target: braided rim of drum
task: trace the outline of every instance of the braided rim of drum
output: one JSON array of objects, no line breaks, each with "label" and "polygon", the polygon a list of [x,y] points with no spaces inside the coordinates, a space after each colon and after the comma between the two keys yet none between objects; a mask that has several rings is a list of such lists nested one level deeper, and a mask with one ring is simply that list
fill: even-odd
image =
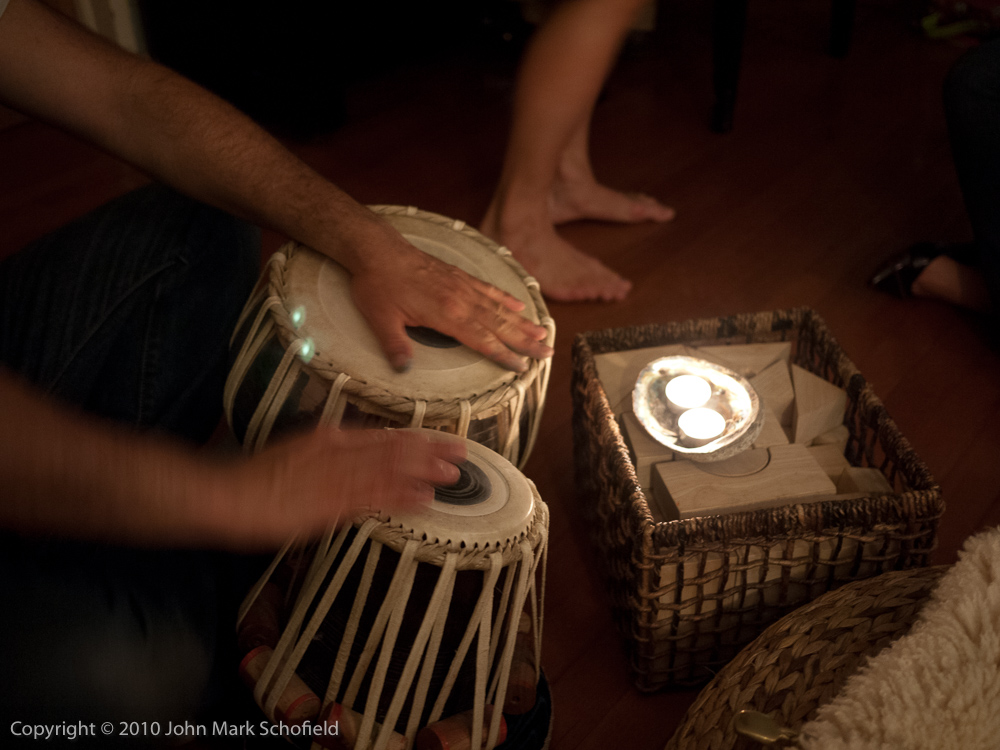
[{"label": "braided rim of drum", "polygon": [[[805,307],[577,334],[572,351],[573,434],[575,478],[581,501],[579,506],[599,552],[618,625],[627,647],[633,682],[639,690],[654,691],[668,686],[701,685],[766,627],[797,606],[843,584],[893,570],[926,566],[936,543],[937,524],[945,508],[939,487],[857,367],[850,361],[816,310]],[[800,504],[669,522],[655,521],[597,372],[595,354],[673,344],[758,343],[792,341],[793,362],[846,390],[848,399],[845,423],[850,433],[845,455],[852,465],[877,467],[899,491],[849,500]],[[708,572],[706,562],[712,554],[728,559],[753,545],[779,555],[728,566],[742,581],[715,595],[704,593],[727,569]],[[805,594],[795,594],[790,576],[783,574],[776,584],[760,582],[766,564],[788,570],[803,564],[810,571]],[[777,602],[767,604],[763,598],[731,610],[708,607],[728,596],[740,597],[765,585],[776,587]],[[712,643],[689,645],[692,629]],[[675,579],[666,585],[661,582],[662,570],[670,570]],[[834,545],[833,560],[825,558],[821,545]],[[697,590],[695,598],[683,599],[685,586]],[[804,555],[795,551],[799,544],[809,547]],[[843,558],[853,545],[858,553]]]},{"label": "braided rim of drum", "polygon": [[534,484],[525,478],[531,487],[535,507],[531,520],[525,529],[516,536],[507,538],[500,543],[471,546],[434,542],[393,520],[390,513],[384,517],[378,513],[360,516],[354,520],[354,525],[359,528],[369,518],[376,518],[381,522],[371,534],[381,543],[397,552],[401,552],[409,541],[417,540],[422,543],[415,559],[438,566],[442,565],[446,555],[460,553],[458,570],[487,570],[490,566],[490,557],[498,551],[505,565],[521,557],[521,543],[527,541],[533,550],[546,539],[549,525],[549,512],[545,503],[541,501]]},{"label": "braided rim of drum", "polygon": [[665,750],[750,750],[761,745],[737,734],[733,725],[739,710],[750,709],[773,715],[781,725],[798,730],[821,706],[833,700],[851,675],[866,661],[909,631],[948,566],[889,572],[827,593],[768,627],[758,638],[742,650],[697,696]]},{"label": "braided rim of drum", "polygon": [[[524,389],[536,382],[540,397],[534,423],[540,422],[541,402],[547,389],[551,364],[550,358],[529,360],[528,369],[521,374],[511,371],[508,382],[492,391],[477,395],[472,399],[443,398],[427,401],[423,423],[456,420],[462,416],[462,402],[468,403],[475,418],[486,418],[499,412]],[[546,344],[552,347],[555,337],[555,322],[548,312],[538,284],[513,257],[508,249],[499,245],[461,221],[411,207],[374,205],[368,207],[375,213],[384,216],[403,215],[443,226],[473,239],[500,258],[523,280],[539,317],[539,324],[547,329]],[[366,407],[373,406],[382,411],[379,416],[397,419],[404,415],[407,422],[413,411],[413,401],[352,375],[343,385],[343,392],[364,402]],[[270,295],[287,300],[285,264],[303,245],[290,241],[278,250],[269,283]],[[273,315],[285,347],[300,338],[291,319],[291,313],[280,304]],[[317,351],[309,362],[309,368],[332,383],[342,372]]]}]

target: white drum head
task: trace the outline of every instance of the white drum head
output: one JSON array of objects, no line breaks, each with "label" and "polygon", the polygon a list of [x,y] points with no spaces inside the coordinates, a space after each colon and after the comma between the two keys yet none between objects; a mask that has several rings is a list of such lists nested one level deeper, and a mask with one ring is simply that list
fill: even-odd
[{"label": "white drum head", "polygon": [[402,529],[416,537],[425,539],[430,543],[457,548],[499,548],[523,538],[531,525],[535,510],[534,492],[531,484],[512,464],[496,453],[473,441],[466,441],[468,452],[467,462],[460,467],[463,476],[455,486],[437,489],[432,504],[415,512],[394,512],[387,519],[388,526]]},{"label": "white drum head", "polygon": [[[304,322],[297,332],[298,337],[313,339],[315,356],[339,372],[403,398],[424,401],[466,399],[489,392],[514,380],[518,375],[490,361],[477,352],[446,337],[444,347],[437,344],[438,333],[418,330],[411,332],[414,354],[410,371],[398,374],[389,365],[373,333],[353,303],[350,290],[350,276],[345,269],[325,256],[298,245],[286,264],[283,302],[289,312],[302,308],[305,312]],[[485,238],[448,219],[422,212],[412,216],[400,213],[383,213],[384,218],[410,242],[425,252],[509,293],[526,304],[525,315],[537,323],[540,318],[523,279],[496,251],[496,246]],[[394,207],[375,207],[376,212],[399,211]],[[440,218],[440,224],[427,217]]]}]

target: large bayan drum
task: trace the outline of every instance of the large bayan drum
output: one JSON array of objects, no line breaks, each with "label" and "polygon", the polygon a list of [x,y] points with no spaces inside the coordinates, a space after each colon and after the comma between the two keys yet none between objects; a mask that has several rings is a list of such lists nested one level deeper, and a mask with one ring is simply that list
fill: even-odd
[{"label": "large bayan drum", "polygon": [[[429,329],[408,328],[415,352],[408,372],[396,373],[390,366],[370,328],[351,300],[349,272],[325,256],[292,242],[273,255],[256,293],[249,299],[233,337],[234,362],[225,388],[224,405],[231,427],[248,452],[260,449],[272,431],[314,422],[372,427],[423,427],[444,430],[486,445],[520,467],[526,462],[536,436],[548,382],[551,360],[530,360],[526,373],[510,372],[453,339]],[[505,250],[462,222],[410,208],[376,205],[373,209],[416,247],[518,298],[526,305],[524,316],[548,328],[547,344],[553,344],[555,330],[536,283]]]},{"label": "large bayan drum", "polygon": [[549,513],[531,482],[501,456],[469,440],[467,462],[460,467],[462,478],[455,486],[437,489],[433,503],[416,511],[385,513],[371,510],[309,547],[284,549],[244,603],[239,627],[240,645],[246,655],[241,670],[265,714],[275,723],[303,727],[317,746],[363,750],[452,747],[491,748],[507,740],[509,747],[537,750],[547,745],[552,713],[540,667],[540,653]]}]

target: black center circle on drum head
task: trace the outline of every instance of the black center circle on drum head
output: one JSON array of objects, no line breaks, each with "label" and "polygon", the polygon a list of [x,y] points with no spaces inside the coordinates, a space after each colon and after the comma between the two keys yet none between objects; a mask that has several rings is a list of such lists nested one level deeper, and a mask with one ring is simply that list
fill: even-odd
[{"label": "black center circle on drum head", "polygon": [[[394,510],[385,517],[391,528],[403,530],[410,538],[455,549],[477,547],[481,549],[507,549],[511,543],[522,538],[530,530],[537,507],[537,491],[532,483],[510,462],[494,451],[466,438],[467,461],[459,466],[459,478],[453,485],[436,489],[434,498],[429,504],[408,510]],[[429,440],[442,440],[440,432],[425,428],[404,428],[410,431],[425,433]],[[386,543],[398,545],[402,536],[386,537]]]},{"label": "black center circle on drum head", "polygon": [[432,328],[420,326],[406,326],[407,335],[416,342],[432,348],[441,349],[455,348],[461,345],[457,340]]},{"label": "black center circle on drum head", "polygon": [[492,495],[492,485],[489,479],[479,466],[467,460],[458,466],[460,473],[460,478],[455,484],[445,487],[439,487],[435,489],[435,500],[450,505],[470,506],[482,503]]}]

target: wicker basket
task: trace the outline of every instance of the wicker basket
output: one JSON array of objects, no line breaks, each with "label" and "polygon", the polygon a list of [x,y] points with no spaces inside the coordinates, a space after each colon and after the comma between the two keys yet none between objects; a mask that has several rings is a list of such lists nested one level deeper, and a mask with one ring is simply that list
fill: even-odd
[{"label": "wicker basket", "polygon": [[751,709],[772,715],[781,725],[797,730],[814,716],[816,709],[834,699],[850,676],[868,659],[908,632],[948,566],[892,572],[827,593],[775,623],[731,661],[699,695],[686,714],[665,750],[758,750],[761,744],[735,734],[734,718],[741,709]]},{"label": "wicker basket", "polygon": [[[702,684],[769,625],[798,606],[850,581],[866,579],[887,571],[925,566],[936,542],[937,523],[944,509],[939,488],[889,416],[865,379],[841,349],[816,312],[803,308],[579,334],[573,348],[573,432],[576,479],[586,520],[596,542],[610,588],[616,619],[626,641],[634,685],[642,691]],[[794,505],[726,515],[655,523],[595,367],[595,354],[673,344],[706,345],[791,341],[793,362],[848,391],[846,421],[850,434],[846,455],[852,465],[878,467],[894,488],[894,493],[855,500]]]}]

